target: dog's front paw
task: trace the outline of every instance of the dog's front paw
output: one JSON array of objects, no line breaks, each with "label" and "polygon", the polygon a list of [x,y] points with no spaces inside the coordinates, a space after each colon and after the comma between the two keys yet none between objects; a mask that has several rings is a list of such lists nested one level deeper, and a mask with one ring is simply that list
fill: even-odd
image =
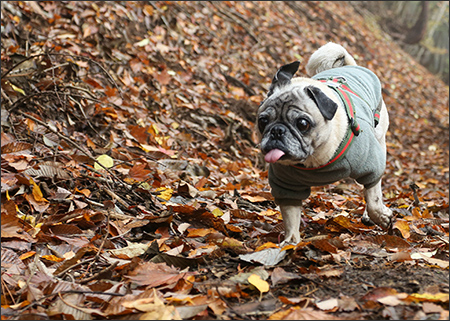
[{"label": "dog's front paw", "polygon": [[291,237],[287,236],[280,244],[280,246],[283,247],[287,245],[295,245],[299,243],[301,239],[299,233],[295,234],[290,236]]},{"label": "dog's front paw", "polygon": [[388,229],[391,227],[393,214],[392,210],[385,206],[381,208],[376,210],[372,210],[372,211],[366,209],[362,217],[362,221],[365,225],[370,226],[374,224],[378,225],[384,229]]},{"label": "dog's front paw", "polygon": [[300,232],[299,232],[301,217],[301,203],[296,205],[290,205],[280,204],[280,208],[283,219],[285,230],[285,238],[282,244],[296,244],[300,242]]}]

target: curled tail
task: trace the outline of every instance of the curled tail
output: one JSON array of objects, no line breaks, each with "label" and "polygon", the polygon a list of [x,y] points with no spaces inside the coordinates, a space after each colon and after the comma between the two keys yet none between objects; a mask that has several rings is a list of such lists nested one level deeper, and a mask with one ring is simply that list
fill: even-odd
[{"label": "curled tail", "polygon": [[335,43],[329,42],[321,47],[316,51],[312,54],[306,66],[306,70],[309,76],[311,77],[318,73],[329,69],[334,68],[350,65],[356,66],[357,65],[354,59],[347,51],[344,47]]}]

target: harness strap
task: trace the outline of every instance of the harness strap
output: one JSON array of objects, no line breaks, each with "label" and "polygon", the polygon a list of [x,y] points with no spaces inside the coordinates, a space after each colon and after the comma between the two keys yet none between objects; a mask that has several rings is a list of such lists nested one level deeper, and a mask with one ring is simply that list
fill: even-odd
[{"label": "harness strap", "polygon": [[350,93],[358,97],[360,96],[354,92],[346,85],[346,81],[344,77],[335,77],[337,78],[320,79],[318,80],[324,83],[329,87],[333,89],[337,92],[344,104],[349,121],[350,128],[357,137],[361,130],[359,125],[355,117],[355,111],[353,107],[353,102],[350,95],[347,93]]}]

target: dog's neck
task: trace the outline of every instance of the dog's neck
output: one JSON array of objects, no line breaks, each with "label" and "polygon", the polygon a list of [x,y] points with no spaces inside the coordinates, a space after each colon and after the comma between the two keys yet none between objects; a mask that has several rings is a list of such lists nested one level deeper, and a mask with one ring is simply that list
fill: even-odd
[{"label": "dog's neck", "polygon": [[345,137],[348,129],[348,117],[344,106],[341,100],[332,89],[320,82],[309,78],[301,78],[301,80],[310,82],[321,89],[328,97],[337,103],[339,107],[336,112],[335,116],[330,121],[330,132],[327,136],[327,140],[321,145],[316,147],[314,153],[303,162],[302,165],[309,168],[315,168],[327,164],[332,159],[341,143]]}]

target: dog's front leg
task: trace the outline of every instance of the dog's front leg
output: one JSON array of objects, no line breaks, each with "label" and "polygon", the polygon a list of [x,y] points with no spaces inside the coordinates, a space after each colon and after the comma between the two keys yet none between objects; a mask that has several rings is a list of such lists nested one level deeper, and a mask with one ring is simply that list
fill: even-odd
[{"label": "dog's front leg", "polygon": [[392,218],[392,212],[389,208],[384,205],[383,200],[381,185],[381,179],[377,184],[370,188],[364,189],[364,194],[366,202],[366,208],[362,218],[362,222],[367,225],[371,225],[374,223],[386,229],[390,227]]},{"label": "dog's front leg", "polygon": [[285,230],[285,238],[282,244],[294,243],[296,244],[300,242],[300,235],[299,231],[302,211],[302,205],[285,205],[279,204],[284,224]]}]

